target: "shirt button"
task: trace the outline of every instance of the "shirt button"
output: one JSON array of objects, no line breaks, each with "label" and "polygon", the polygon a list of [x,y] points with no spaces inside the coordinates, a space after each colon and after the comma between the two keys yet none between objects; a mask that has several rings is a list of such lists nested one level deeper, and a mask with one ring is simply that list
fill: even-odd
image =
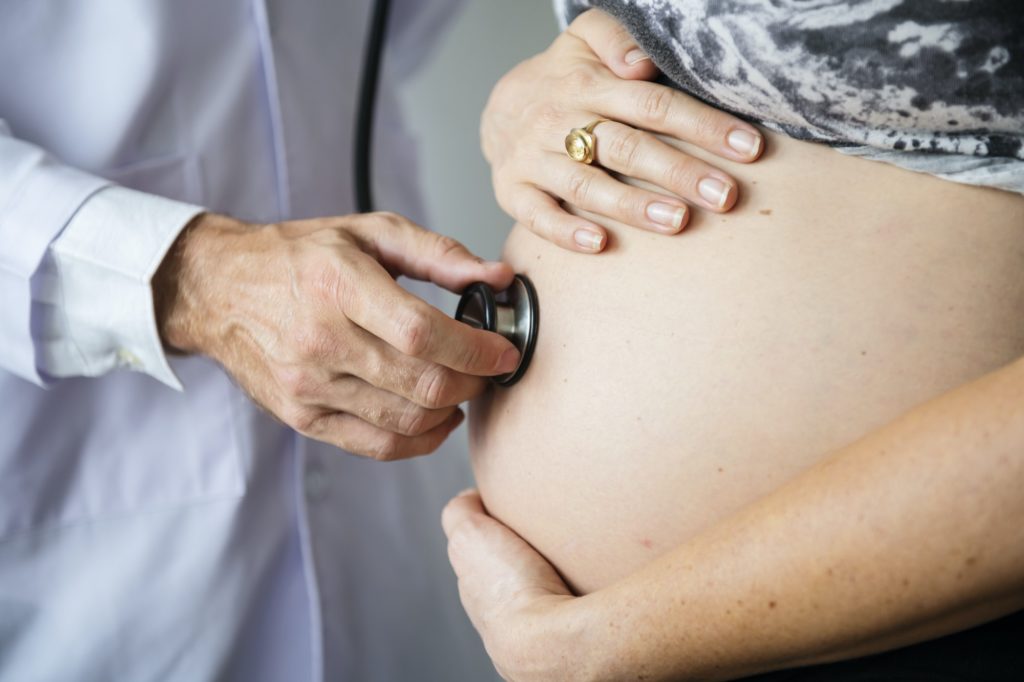
[{"label": "shirt button", "polygon": [[122,366],[137,369],[141,367],[141,361],[137,356],[126,349],[121,348],[117,352],[118,363]]},{"label": "shirt button", "polygon": [[309,468],[305,473],[305,490],[307,498],[311,500],[319,500],[324,498],[328,492],[329,484],[327,477],[325,473],[316,468]]}]

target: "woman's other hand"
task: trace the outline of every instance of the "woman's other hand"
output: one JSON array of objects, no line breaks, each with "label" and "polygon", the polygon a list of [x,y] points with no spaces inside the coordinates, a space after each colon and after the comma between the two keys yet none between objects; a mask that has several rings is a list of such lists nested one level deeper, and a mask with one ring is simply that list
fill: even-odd
[{"label": "woman's other hand", "polygon": [[582,620],[573,617],[572,607],[577,601],[551,565],[527,543],[507,527],[488,515],[476,490],[468,490],[452,499],[443,511],[442,522],[448,541],[448,555],[457,577],[462,604],[483,640],[489,655],[504,679],[515,682],[549,680],[567,681],[588,678],[590,673],[582,668],[589,662],[578,647],[563,647],[556,643],[575,641],[576,636],[585,634]]},{"label": "woman's other hand", "polygon": [[[689,218],[688,204],[716,212],[728,211],[737,201],[737,183],[727,174],[658,140],[654,132],[689,142],[730,161],[752,162],[763,152],[763,138],[754,126],[668,87],[648,82],[658,71],[622,25],[601,10],[590,10],[577,18],[549,49],[519,65],[498,82],[483,115],[481,132],[483,152],[491,165],[496,198],[504,210],[537,234],[565,248],[582,252],[599,252],[608,240],[604,228],[564,210],[562,203],[633,226],[669,234],[682,230]],[[593,166],[571,160],[565,150],[566,134],[600,119],[609,119],[595,128],[596,154]],[[617,180],[613,172],[646,181],[665,193],[635,188]]]}]

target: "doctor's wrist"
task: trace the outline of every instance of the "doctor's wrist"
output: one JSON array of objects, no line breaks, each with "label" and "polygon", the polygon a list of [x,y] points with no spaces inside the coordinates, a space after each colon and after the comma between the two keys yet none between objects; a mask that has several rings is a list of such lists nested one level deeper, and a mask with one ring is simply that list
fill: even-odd
[{"label": "doctor's wrist", "polygon": [[183,230],[169,250],[153,278],[152,285],[157,326],[161,339],[168,351],[176,353],[214,355],[213,336],[210,332],[210,324],[218,307],[217,300],[224,297],[223,287],[218,284],[224,273],[224,258],[239,237],[251,231],[254,227],[230,217],[211,213],[202,213],[192,220]]}]

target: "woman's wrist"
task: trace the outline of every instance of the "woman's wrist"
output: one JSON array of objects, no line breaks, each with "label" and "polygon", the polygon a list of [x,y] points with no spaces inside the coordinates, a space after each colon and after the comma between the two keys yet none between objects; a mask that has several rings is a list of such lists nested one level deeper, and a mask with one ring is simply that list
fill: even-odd
[{"label": "woman's wrist", "polygon": [[622,617],[628,611],[622,607],[621,598],[624,592],[620,589],[607,588],[574,600],[572,617],[580,632],[577,639],[578,653],[575,658],[581,674],[579,679],[589,682],[609,682],[626,679],[650,679],[639,662],[646,660],[646,654],[642,651],[645,634],[642,630],[630,626]]},{"label": "woman's wrist", "polygon": [[533,667],[536,679],[578,682],[603,682],[628,678],[629,671],[622,666],[621,655],[630,638],[621,632],[616,621],[608,618],[612,604],[602,591],[581,597],[550,595],[531,604],[529,609],[532,613],[521,620],[521,637],[508,639],[516,648],[514,656],[521,658],[522,669]]},{"label": "woman's wrist", "polygon": [[539,617],[535,626],[531,629],[537,638],[530,643],[538,655],[558,664],[551,667],[558,672],[542,679],[571,680],[575,682],[610,682],[627,679],[655,680],[660,678],[649,666],[654,660],[647,646],[654,632],[649,626],[655,626],[646,618],[638,620],[637,615],[629,606],[629,588],[625,585],[615,585],[581,597],[565,598],[551,606],[551,610]]}]

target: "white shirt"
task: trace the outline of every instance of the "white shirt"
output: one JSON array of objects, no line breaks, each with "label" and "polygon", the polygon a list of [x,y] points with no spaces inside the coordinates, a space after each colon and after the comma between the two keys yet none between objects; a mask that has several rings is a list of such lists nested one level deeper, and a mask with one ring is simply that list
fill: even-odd
[{"label": "white shirt", "polygon": [[[75,3],[4,0],[0,10],[0,681],[241,680],[475,681],[497,678],[458,603],[437,518],[445,500],[470,482],[464,455],[458,447],[412,462],[380,465],[299,437],[252,405],[216,365],[200,357],[165,357],[156,332],[149,280],[177,233],[201,207],[262,221],[351,213],[351,138],[369,1],[315,2],[308,0],[146,0]],[[401,131],[393,87],[416,63],[452,9],[453,0],[395,0],[382,83],[379,128]],[[414,146],[401,134],[378,138],[376,164],[390,186],[402,189],[386,205],[423,221],[414,183]]]}]

